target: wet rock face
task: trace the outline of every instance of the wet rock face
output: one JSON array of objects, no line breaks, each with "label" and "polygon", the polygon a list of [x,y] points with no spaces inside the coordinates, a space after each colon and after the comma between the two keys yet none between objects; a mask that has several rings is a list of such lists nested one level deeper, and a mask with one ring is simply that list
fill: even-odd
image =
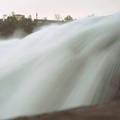
[{"label": "wet rock face", "polygon": [[47,114],[40,115],[28,117],[24,117],[13,119],[16,120],[120,120],[120,102],[113,102],[115,103],[103,104],[97,105],[85,107],[81,107],[73,109],[63,111],[59,112],[58,112]]}]

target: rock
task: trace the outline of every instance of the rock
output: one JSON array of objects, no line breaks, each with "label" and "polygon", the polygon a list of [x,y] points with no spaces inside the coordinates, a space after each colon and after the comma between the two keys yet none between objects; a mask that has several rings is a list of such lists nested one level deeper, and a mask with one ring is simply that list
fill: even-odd
[{"label": "rock", "polygon": [[11,120],[120,120],[120,102],[115,102],[107,104],[93,105],[95,106],[79,107],[74,109],[66,110],[58,112],[46,114],[34,116],[28,117],[24,117],[13,119]]}]

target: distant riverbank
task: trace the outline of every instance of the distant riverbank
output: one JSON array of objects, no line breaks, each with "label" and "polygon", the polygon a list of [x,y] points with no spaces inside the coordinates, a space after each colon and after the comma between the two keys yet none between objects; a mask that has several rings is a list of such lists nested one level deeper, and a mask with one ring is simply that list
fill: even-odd
[{"label": "distant riverbank", "polygon": [[41,27],[52,24],[59,24],[59,25],[73,20],[71,16],[68,16],[64,19],[66,20],[54,20],[40,19],[36,19],[32,20],[31,18],[26,18],[22,15],[11,15],[13,16],[9,16],[5,19],[0,19],[0,38],[2,39],[6,39],[12,36],[15,36],[17,33],[17,37],[22,38],[32,33],[33,33],[34,30],[38,27],[40,28]]}]

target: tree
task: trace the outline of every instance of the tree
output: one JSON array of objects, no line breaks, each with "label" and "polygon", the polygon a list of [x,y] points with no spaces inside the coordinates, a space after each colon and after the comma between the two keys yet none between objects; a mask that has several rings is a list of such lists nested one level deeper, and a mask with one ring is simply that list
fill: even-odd
[{"label": "tree", "polygon": [[56,20],[60,20],[61,18],[60,14],[55,14],[55,18]]},{"label": "tree", "polygon": [[[14,34],[14,33],[17,29],[18,32],[19,30],[24,32],[24,36],[23,37],[26,35],[27,35],[33,32],[33,28],[34,29],[36,25],[34,21],[32,21],[31,17],[27,18],[23,17],[19,20],[18,21],[14,15],[12,17],[11,15],[6,18],[4,18],[4,20],[0,20],[0,37],[7,38]],[[6,17],[6,15],[4,16]]]},{"label": "tree", "polygon": [[18,25],[18,29],[20,29],[24,31],[24,32],[28,34],[32,33],[35,26],[35,25],[31,18],[25,18],[23,17],[20,21],[19,19]]},{"label": "tree", "polygon": [[64,18],[65,21],[70,21],[74,19],[69,15]]},{"label": "tree", "polygon": [[29,14],[28,19],[32,19],[32,16],[30,15]]},{"label": "tree", "polygon": [[0,34],[2,37],[6,36],[4,37],[8,37],[13,34],[16,29],[16,26],[18,22],[16,18],[12,16],[8,16],[3,22],[0,27]]}]

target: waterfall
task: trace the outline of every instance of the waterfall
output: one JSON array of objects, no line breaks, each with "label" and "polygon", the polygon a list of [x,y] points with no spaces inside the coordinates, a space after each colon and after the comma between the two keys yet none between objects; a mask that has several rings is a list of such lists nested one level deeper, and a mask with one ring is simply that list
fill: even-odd
[{"label": "waterfall", "polygon": [[78,20],[73,21],[62,25],[51,25],[40,30],[22,39],[14,39],[3,41],[2,39],[0,42],[0,119],[6,119],[19,116],[40,114],[63,110],[76,107],[97,104],[112,101],[116,95],[120,79],[120,13],[112,15],[99,17],[90,17]]}]

